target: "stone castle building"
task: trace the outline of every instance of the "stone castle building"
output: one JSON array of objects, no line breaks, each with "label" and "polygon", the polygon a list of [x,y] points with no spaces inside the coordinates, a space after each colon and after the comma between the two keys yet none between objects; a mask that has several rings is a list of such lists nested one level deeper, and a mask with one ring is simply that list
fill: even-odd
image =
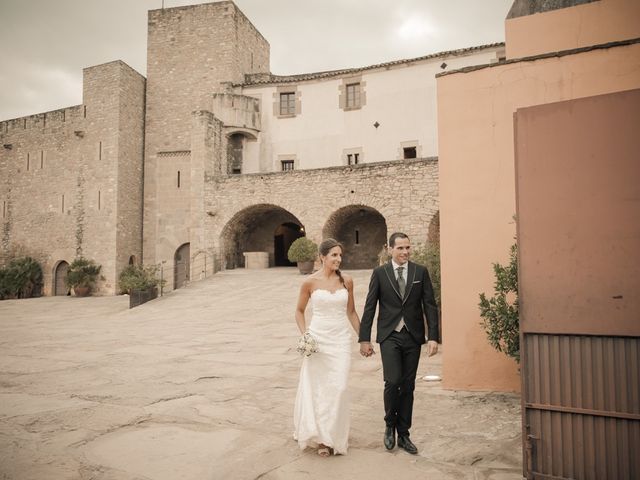
[{"label": "stone castle building", "polygon": [[69,263],[80,254],[103,265],[102,294],[118,293],[117,276],[129,263],[161,264],[169,290],[222,269],[242,267],[247,252],[265,252],[269,265],[289,265],[285,254],[293,240],[305,234],[318,243],[323,237],[334,236],[346,244],[345,268],[372,268],[389,232],[402,229],[418,243],[426,241],[430,225],[438,212],[438,169],[436,73],[497,61],[504,56],[504,44],[486,45],[359,68],[280,77],[269,72],[269,44],[231,0],[214,3],[149,11],[147,79],[120,61],[84,69],[83,105],[0,122],[0,194],[2,231],[0,262],[24,252],[37,258],[45,268],[45,294],[66,294],[62,279]]}]

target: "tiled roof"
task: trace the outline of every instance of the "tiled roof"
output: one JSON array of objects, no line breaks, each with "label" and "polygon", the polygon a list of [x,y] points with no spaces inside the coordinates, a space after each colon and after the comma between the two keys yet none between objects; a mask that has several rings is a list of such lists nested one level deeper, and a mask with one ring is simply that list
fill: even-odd
[{"label": "tiled roof", "polygon": [[588,46],[553,52],[518,58],[513,58],[497,63],[469,66],[458,69],[437,73],[435,77],[441,77],[454,74],[467,73],[488,68],[500,67],[506,65],[529,62],[556,57],[561,57],[599,50],[631,45],[640,43],[640,37],[626,40],[616,41],[601,44]]},{"label": "tiled roof", "polygon": [[505,42],[499,42],[490,44],[441,52],[413,58],[397,60],[368,66],[354,68],[302,74],[292,75],[256,74],[249,74],[245,75],[245,83],[233,85],[235,86],[244,86],[259,85],[279,83],[290,83],[353,74],[365,71],[412,63],[427,60],[452,56],[458,56],[491,48],[504,47]]}]

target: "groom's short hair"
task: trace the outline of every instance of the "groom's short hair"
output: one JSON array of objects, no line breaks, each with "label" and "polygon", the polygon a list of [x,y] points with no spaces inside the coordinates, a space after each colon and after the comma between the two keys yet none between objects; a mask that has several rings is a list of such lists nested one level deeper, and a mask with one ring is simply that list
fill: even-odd
[{"label": "groom's short hair", "polygon": [[404,233],[400,232],[395,232],[390,236],[389,241],[389,245],[392,249],[395,245],[395,243],[396,239],[400,238],[404,238],[409,239],[408,235]]}]

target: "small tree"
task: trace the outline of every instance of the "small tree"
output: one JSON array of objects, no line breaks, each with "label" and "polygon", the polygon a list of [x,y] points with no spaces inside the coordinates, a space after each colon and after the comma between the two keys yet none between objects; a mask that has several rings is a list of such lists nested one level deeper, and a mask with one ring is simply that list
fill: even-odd
[{"label": "small tree", "polygon": [[519,363],[520,359],[519,334],[518,289],[517,246],[515,243],[511,248],[510,255],[510,262],[506,267],[494,262],[493,267],[496,280],[494,285],[495,295],[488,299],[484,293],[480,293],[480,314],[483,319],[481,325],[486,332],[489,343],[497,350],[513,358]]},{"label": "small tree", "polygon": [[288,251],[288,259],[292,262],[314,262],[318,253],[318,246],[313,241],[306,237],[300,237],[292,243]]}]

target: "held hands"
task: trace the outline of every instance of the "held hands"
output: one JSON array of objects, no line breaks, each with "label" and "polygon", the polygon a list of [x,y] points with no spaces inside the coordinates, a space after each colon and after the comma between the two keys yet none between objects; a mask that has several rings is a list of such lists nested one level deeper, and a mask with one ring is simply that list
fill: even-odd
[{"label": "held hands", "polygon": [[360,354],[365,357],[369,357],[375,354],[375,352],[371,343],[369,342],[361,342],[360,345]]}]

